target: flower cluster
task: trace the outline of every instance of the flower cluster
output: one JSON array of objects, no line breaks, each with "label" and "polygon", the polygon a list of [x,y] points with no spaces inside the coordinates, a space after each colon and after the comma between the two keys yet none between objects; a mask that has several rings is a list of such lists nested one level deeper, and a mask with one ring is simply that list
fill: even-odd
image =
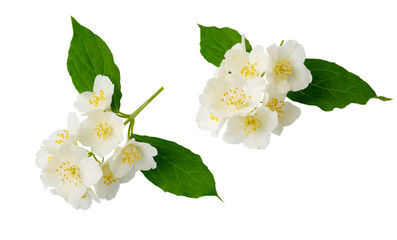
[{"label": "flower cluster", "polygon": [[[111,111],[111,104],[114,86],[107,76],[98,75],[95,80],[92,92],[84,92],[79,95],[75,103],[77,110],[83,113],[85,120],[80,123],[75,113],[69,114],[67,129],[54,131],[45,142],[37,154],[36,164],[42,170],[41,178],[45,187],[51,187],[51,192],[62,197],[76,209],[86,209],[90,207],[93,199],[98,202],[102,199],[110,200],[115,197],[121,183],[127,182],[134,177],[136,171],[157,168],[153,157],[157,155],[157,149],[146,143],[136,142],[130,135],[130,128],[127,143],[122,147],[117,146],[123,141],[123,126],[132,120],[131,115]],[[114,153],[105,161],[105,157],[112,152]],[[127,118],[124,123],[122,117]]]},{"label": "flower cluster", "polygon": [[251,52],[246,52],[245,40],[243,35],[242,42],[235,45],[225,53],[225,57],[213,78],[209,80],[200,98],[201,106],[196,118],[199,127],[204,130],[209,130],[213,136],[217,136],[221,128],[227,123],[227,129],[223,136],[224,141],[234,144],[242,143],[249,148],[258,149],[265,149],[270,142],[270,133],[280,135],[284,127],[293,123],[300,115],[300,109],[289,102],[285,101],[286,96],[289,91],[298,91],[307,87],[312,80],[311,72],[304,66],[305,56],[304,48],[297,41],[289,40],[279,46],[274,44],[267,48],[267,55],[261,45],[254,47]]}]

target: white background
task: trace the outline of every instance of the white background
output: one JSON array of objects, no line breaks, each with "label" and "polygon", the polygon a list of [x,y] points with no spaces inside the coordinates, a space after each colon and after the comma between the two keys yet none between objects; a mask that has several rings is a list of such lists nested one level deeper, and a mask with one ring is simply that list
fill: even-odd
[{"label": "white background", "polygon": [[[324,59],[335,62],[365,79],[378,94],[397,99],[396,56],[397,39],[395,34],[397,18],[391,1],[328,1],[187,1],[179,1],[24,1],[1,1],[0,7],[1,139],[1,171],[0,226],[2,239],[38,238],[43,239],[255,239],[350,239],[397,239],[397,170],[396,145],[397,101],[385,102],[371,99],[366,106],[355,105],[325,113],[316,107],[297,104],[303,113],[295,124],[285,129],[281,137],[273,136],[267,151],[250,150],[241,145],[230,145],[197,128],[194,117],[199,107],[198,97],[215,68],[200,56],[198,23],[207,26],[230,27],[244,33],[253,45],[260,44],[266,47],[281,40],[296,39],[305,46],[307,57]],[[108,44],[121,71],[122,99],[122,112],[132,112],[162,85],[166,89],[139,115],[134,132],[173,140],[198,153],[215,176],[218,191],[224,203],[213,197],[191,199],[166,193],[153,185],[140,173],[129,183],[122,185],[115,199],[93,204],[88,211],[77,210],[42,187],[40,171],[35,165],[35,155],[43,140],[54,130],[65,128],[68,113],[74,110],[73,103],[77,95],[67,71],[66,62],[72,31],[70,16],[74,16],[79,22],[97,34]]]}]

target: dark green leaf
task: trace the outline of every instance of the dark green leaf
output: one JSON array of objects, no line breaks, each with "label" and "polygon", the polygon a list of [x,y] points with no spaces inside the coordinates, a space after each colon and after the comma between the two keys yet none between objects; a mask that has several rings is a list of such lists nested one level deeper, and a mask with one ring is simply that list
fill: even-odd
[{"label": "dark green leaf", "polygon": [[147,171],[142,171],[145,177],[154,184],[166,192],[169,192],[179,196],[179,195],[193,198],[198,198],[204,196],[215,196],[219,197],[216,190],[214,177],[202,160],[200,156],[181,146],[174,142],[158,138],[146,136],[134,135],[134,138],[138,141],[148,143],[157,149],[158,155],[154,158],[157,164],[157,168]]},{"label": "dark green leaf", "polygon": [[[227,50],[231,49],[234,45],[241,42],[241,35],[237,31],[227,27],[223,28],[211,27],[206,27],[201,25],[197,25],[200,27],[200,47],[201,47],[200,51],[203,57],[209,62],[213,64],[218,67],[219,67],[222,61]],[[247,52],[251,52],[252,48],[248,40],[245,39],[246,48]]]},{"label": "dark green leaf", "polygon": [[120,100],[122,96],[120,82],[120,73],[118,67],[114,62],[112,53],[106,44],[101,38],[85,27],[81,25],[72,17],[73,35],[69,51],[67,63],[67,67],[73,83],[76,89],[80,93],[87,91],[93,91],[93,86],[95,78],[98,75],[108,76],[114,85],[114,92],[111,107],[116,113],[120,107]]},{"label": "dark green leaf", "polygon": [[313,77],[312,83],[305,89],[297,92],[289,92],[287,96],[294,101],[309,105],[314,105],[319,107],[325,111],[330,111],[336,108],[343,108],[351,103],[366,104],[370,98],[376,98],[385,101],[392,100],[388,98],[377,96],[374,90],[364,81],[361,78],[338,65],[334,63],[319,59],[306,59],[304,65],[310,70]]}]

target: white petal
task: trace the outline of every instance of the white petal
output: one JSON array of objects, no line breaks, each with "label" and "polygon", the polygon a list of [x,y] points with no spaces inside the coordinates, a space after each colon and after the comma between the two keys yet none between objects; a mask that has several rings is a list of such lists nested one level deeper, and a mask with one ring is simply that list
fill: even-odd
[{"label": "white petal", "polygon": [[231,49],[236,49],[241,51],[245,51],[245,42],[242,41],[241,43],[236,43],[238,44],[233,45]]},{"label": "white petal", "polygon": [[210,113],[204,108],[200,108],[196,116],[196,120],[200,129],[207,130],[212,130],[215,126],[216,128],[216,121],[210,119]]},{"label": "white petal", "polygon": [[245,88],[245,93],[248,99],[248,106],[240,109],[243,111],[239,111],[239,115],[242,116],[246,115],[252,110],[260,105],[261,101],[263,101],[264,93],[267,83],[265,79],[261,77],[257,77],[248,81]]},{"label": "white petal", "polygon": [[74,104],[75,107],[78,111],[83,112],[89,112],[96,109],[95,108],[94,105],[90,104],[89,101],[92,97],[92,92],[87,91],[78,95],[78,96]]},{"label": "white petal", "polygon": [[277,113],[272,111],[266,107],[260,107],[262,108],[258,108],[256,112],[257,118],[259,118],[261,125],[262,126],[258,127],[264,131],[272,131],[278,124],[278,117]]},{"label": "white petal", "polygon": [[278,92],[276,86],[274,85],[269,84],[268,86],[267,84],[266,92],[268,93],[269,97],[269,101],[270,101],[274,98],[275,98],[279,101],[283,101],[286,97],[287,93],[282,93]]},{"label": "white petal", "polygon": [[75,146],[76,145],[71,145],[69,150],[67,149],[66,148],[64,153],[62,150],[63,155],[64,154],[70,153],[71,155],[72,160],[77,164],[79,164],[82,159],[88,158],[88,154],[87,150],[81,147]]},{"label": "white petal", "polygon": [[279,77],[277,77],[276,83],[277,91],[282,94],[286,94],[287,92],[291,90],[291,86],[289,81],[283,78]]},{"label": "white petal", "polygon": [[[305,60],[306,56],[305,51],[302,45],[298,43],[295,40],[294,46],[292,50],[289,54],[289,59],[287,59],[295,64],[303,64]],[[289,44],[290,41],[294,41],[292,40],[288,41],[287,40],[286,44]]]},{"label": "white petal", "polygon": [[223,137],[223,140],[228,143],[235,144],[241,143],[246,137],[247,133],[244,129],[245,123],[245,119],[247,118],[240,116],[235,116],[230,118],[227,125],[227,129]]},{"label": "white petal", "polygon": [[277,124],[279,125],[274,129],[273,129],[272,133],[276,135],[280,136],[283,130],[283,126],[281,124]]},{"label": "white petal", "polygon": [[106,199],[107,189],[107,185],[103,182],[106,180],[102,177],[94,187],[95,187],[95,190],[98,197],[102,199]]},{"label": "white petal", "polygon": [[44,185],[47,186],[56,187],[59,183],[59,176],[56,170],[60,162],[58,159],[54,159],[44,165],[41,175],[41,180],[42,180]]},{"label": "white petal", "polygon": [[122,159],[123,155],[122,157],[123,152],[119,152],[121,153],[116,157],[110,160],[109,165],[114,177],[119,178],[121,178],[127,175],[130,171],[134,171],[133,164],[130,165],[128,162],[123,163]]},{"label": "white petal", "polygon": [[217,82],[218,78],[216,77],[209,79],[206,84],[206,86],[212,88],[216,88],[217,84]]},{"label": "white petal", "polygon": [[243,142],[243,144],[249,148],[254,149],[258,149],[258,150],[266,148],[270,141],[270,133],[266,131],[257,131],[249,135],[248,133],[248,135]]},{"label": "white petal", "polygon": [[70,142],[68,140],[70,134],[69,133],[67,130],[57,130],[50,135],[48,139],[43,141],[43,144],[46,148],[49,153],[53,153],[59,151],[63,145],[68,145]]},{"label": "white petal", "polygon": [[36,165],[41,169],[43,169],[44,166],[53,159],[53,157],[45,148],[41,148],[36,154]]},{"label": "white petal", "polygon": [[262,96],[262,92],[266,89],[267,83],[265,79],[261,77],[256,77],[256,78],[249,80],[246,85],[246,90],[247,94],[252,95],[254,95],[255,92],[259,92],[261,94],[255,94],[261,96]]},{"label": "white petal", "polygon": [[[97,76],[96,77],[94,83],[93,91],[95,92],[99,92],[101,90],[106,94],[104,95],[110,96],[110,100],[112,96],[114,91],[114,86],[110,79],[106,76],[99,75]],[[108,106],[109,106],[111,101],[109,101]]]},{"label": "white petal", "polygon": [[72,135],[78,136],[78,134],[80,126],[79,120],[75,113],[70,113],[68,117],[68,126],[67,128],[71,136]]},{"label": "white petal", "polygon": [[268,71],[270,71],[274,68],[276,63],[278,60],[278,46],[275,44],[273,44],[267,48],[268,58],[269,56],[268,67]]},{"label": "white petal", "polygon": [[114,198],[116,195],[119,189],[120,183],[117,181],[110,184],[108,185],[103,183],[105,181],[102,177],[99,182],[95,186],[96,191],[99,198],[110,200]]},{"label": "white petal", "polygon": [[156,156],[158,154],[157,149],[150,145],[150,144],[142,142],[138,142],[133,138],[126,144],[131,144],[136,146],[140,148],[142,152],[143,152],[150,156]]},{"label": "white petal", "polygon": [[79,173],[81,180],[86,187],[89,187],[97,183],[102,176],[103,175],[102,170],[98,163],[91,157],[90,158],[86,158],[81,161],[79,165],[78,165],[80,169],[80,173]]},{"label": "white petal", "polygon": [[265,105],[269,100],[269,93],[265,90],[263,94],[262,105]]},{"label": "white petal", "polygon": [[109,137],[109,139],[103,140],[95,145],[91,147],[91,151],[96,155],[100,157],[104,157],[108,154],[112,152],[117,146],[119,142],[115,137]]},{"label": "white petal", "polygon": [[293,71],[293,77],[292,77],[288,79],[290,83],[292,91],[298,91],[306,88],[312,80],[312,76],[310,71],[303,65],[298,65],[297,67],[296,65]]},{"label": "white petal", "polygon": [[278,51],[279,57],[280,60],[285,58],[289,61],[291,61],[291,56],[300,45],[296,40],[289,40],[285,42],[284,42],[282,46],[278,47]]},{"label": "white petal", "polygon": [[77,186],[76,187],[74,183],[66,182],[60,185],[56,186],[55,189],[56,193],[64,197],[65,200],[70,203],[77,201],[84,195],[86,191],[86,187],[82,184],[77,184]]},{"label": "white petal", "polygon": [[136,171],[129,171],[125,176],[119,179],[120,184],[121,183],[124,183],[129,182],[133,177],[134,179],[134,177],[136,173]]},{"label": "white petal", "polygon": [[141,157],[141,159],[137,160],[135,164],[134,165],[134,169],[136,170],[140,170],[145,171],[156,168],[157,165],[153,157],[157,155],[157,151],[155,148],[150,145],[146,143],[135,142],[134,144],[137,148],[140,153]]},{"label": "white petal", "polygon": [[112,133],[117,140],[117,144],[122,142],[123,140],[123,134],[124,124],[123,119],[114,114],[112,114],[109,121],[112,127]]},{"label": "white petal", "polygon": [[252,50],[249,55],[249,62],[252,64],[256,62],[257,64],[256,66],[258,74],[260,75],[265,72],[268,66],[268,58],[264,51],[263,47],[259,45],[256,45]]},{"label": "white petal", "polygon": [[100,203],[100,199],[96,196],[95,192],[90,188],[88,188],[86,192],[86,194],[90,195],[92,199],[96,201],[98,203]]},{"label": "white petal", "polygon": [[219,132],[219,131],[226,121],[226,119],[212,115],[204,108],[200,108],[200,109],[196,116],[196,120],[200,129],[211,131],[212,136],[217,136]]},{"label": "white petal", "polygon": [[106,199],[109,200],[113,199],[116,195],[119,189],[120,185],[120,183],[116,181],[117,182],[114,182],[108,186],[107,190]]},{"label": "white petal", "polygon": [[136,170],[140,170],[145,171],[156,168],[157,165],[153,157],[144,153],[142,154],[141,155],[141,159],[137,160],[137,161],[134,165],[134,169]]},{"label": "white petal", "polygon": [[217,137],[219,133],[219,132],[224,125],[228,119],[226,118],[221,118],[221,120],[219,120],[220,122],[217,127],[218,128],[213,129],[212,131],[211,129],[211,134],[213,137]]},{"label": "white petal", "polygon": [[89,190],[93,191],[91,189],[87,189],[86,193],[82,195],[83,196],[77,199],[72,202],[71,203],[71,204],[74,208],[79,209],[85,210],[89,208],[91,206],[93,197],[92,196],[89,191]]},{"label": "white petal", "polygon": [[284,102],[284,106],[282,108],[283,113],[280,115],[279,119],[279,123],[284,126],[286,126],[290,125],[300,116],[301,112],[299,108],[288,102]]},{"label": "white petal", "polygon": [[226,69],[232,73],[235,74],[241,74],[241,72],[243,68],[249,61],[249,54],[245,50],[243,51],[240,49],[231,49],[226,52],[225,57]]},{"label": "white petal", "polygon": [[96,133],[94,129],[96,128],[97,123],[96,119],[98,115],[89,114],[87,118],[81,124],[81,126],[79,136],[80,134],[79,139],[81,143],[85,146],[94,146],[98,144],[99,140]]}]

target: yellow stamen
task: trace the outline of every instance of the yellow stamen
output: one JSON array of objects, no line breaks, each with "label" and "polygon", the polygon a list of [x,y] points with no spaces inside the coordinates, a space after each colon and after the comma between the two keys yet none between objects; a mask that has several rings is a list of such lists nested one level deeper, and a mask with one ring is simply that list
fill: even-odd
[{"label": "yellow stamen", "polygon": [[276,112],[277,112],[279,118],[283,113],[285,112],[282,110],[284,106],[285,105],[283,100],[280,101],[276,98],[272,98],[266,105],[271,111]]},{"label": "yellow stamen", "polygon": [[[239,90],[239,87],[235,87],[233,91],[230,89],[229,88],[229,92],[225,92],[223,95],[224,97],[220,99],[220,100],[228,106],[233,106],[237,108],[240,108],[248,105],[248,99],[252,98],[250,97],[252,96],[246,96],[243,89]],[[230,95],[229,93],[230,91]]]},{"label": "yellow stamen", "polygon": [[74,186],[76,186],[77,188],[78,183],[82,183],[82,181],[80,179],[79,171],[80,169],[75,167],[75,165],[74,165],[69,162],[63,162],[63,163],[59,165],[59,166],[56,170],[57,172],[61,171],[64,172],[59,174],[59,175],[61,179],[59,179],[63,182],[73,182]]},{"label": "yellow stamen", "polygon": [[92,105],[95,105],[93,106],[98,107],[98,104],[102,101],[108,100],[107,99],[104,95],[103,89],[99,91],[99,95],[98,97],[96,92],[93,92],[92,97],[92,99],[89,99],[89,103]]},{"label": "yellow stamen", "polygon": [[219,117],[215,117],[212,113],[209,113],[210,117],[211,120],[215,120],[217,123],[219,121]]},{"label": "yellow stamen", "polygon": [[278,76],[284,78],[285,80],[289,80],[288,79],[287,75],[291,75],[292,73],[293,65],[292,67],[289,61],[288,62],[285,58],[282,60],[277,62],[276,66],[275,66],[274,70]]},{"label": "yellow stamen", "polygon": [[54,141],[56,142],[54,143],[60,144],[66,141],[69,137],[69,132],[67,130],[63,130],[63,133],[61,133],[57,134],[58,139]]},{"label": "yellow stamen", "polygon": [[245,125],[244,130],[248,133],[254,132],[259,129],[262,124],[259,119],[254,116],[248,116],[245,121]]},{"label": "yellow stamen", "polygon": [[123,156],[121,160],[122,160],[123,164],[128,163],[129,165],[134,164],[136,164],[138,160],[139,160],[142,158],[140,153],[134,146],[130,145],[124,149]]},{"label": "yellow stamen", "polygon": [[94,130],[97,134],[97,136],[100,140],[102,138],[104,140],[109,137],[112,133],[112,129],[109,125],[108,123],[103,124],[101,121],[96,127]]},{"label": "yellow stamen", "polygon": [[256,68],[257,64],[257,62],[256,62],[253,64],[252,65],[249,61],[246,66],[243,67],[240,73],[246,77],[253,78],[259,76],[259,73],[258,73]]}]

